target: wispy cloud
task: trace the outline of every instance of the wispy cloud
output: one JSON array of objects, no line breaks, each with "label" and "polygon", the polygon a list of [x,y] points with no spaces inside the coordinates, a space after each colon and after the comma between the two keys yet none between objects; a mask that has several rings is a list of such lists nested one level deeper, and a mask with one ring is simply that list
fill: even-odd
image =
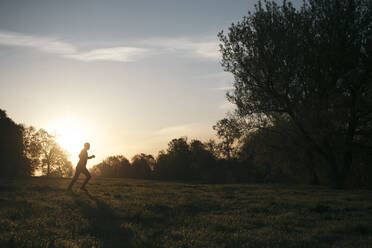
[{"label": "wispy cloud", "polygon": [[143,143],[155,143],[162,146],[168,143],[172,139],[182,137],[188,137],[190,140],[196,138],[200,140],[205,139],[211,138],[213,133],[211,130],[211,124],[193,123],[183,123],[185,124],[174,125],[165,127],[154,131],[148,134],[146,138],[147,140],[143,141]]},{"label": "wispy cloud", "polygon": [[4,32],[0,31],[0,45],[14,46],[27,47],[37,49],[45,52],[64,55],[65,54],[72,54],[77,52],[76,47],[70,44],[60,40],[53,38],[40,37],[36,36],[31,36],[18,33],[8,32]]},{"label": "wispy cloud", "polygon": [[232,86],[222,86],[224,87],[220,87],[214,88],[215,90],[228,91],[234,90],[234,87]]},{"label": "wispy cloud", "polygon": [[60,39],[38,36],[33,36],[17,33],[0,31],[0,45],[15,46],[37,49],[43,52],[60,55],[60,56],[72,59],[84,61],[88,62],[93,61],[106,61],[129,62],[137,60],[150,53],[149,49],[127,46],[114,47],[94,49],[86,51],[82,51],[76,46]]},{"label": "wispy cloud", "polygon": [[178,125],[166,127],[156,131],[154,134],[154,135],[165,136],[171,136],[175,135],[176,136],[180,136],[185,135],[189,133],[199,124],[196,123],[192,123],[188,124]]},{"label": "wispy cloud", "polygon": [[185,56],[196,57],[213,60],[219,60],[218,41],[214,38],[209,37],[203,38],[171,38],[167,37],[165,38],[153,38],[141,41],[142,44],[166,51],[180,52]]},{"label": "wispy cloud", "polygon": [[72,59],[89,62],[94,61],[106,61],[129,62],[138,60],[150,55],[174,52],[178,53],[182,56],[187,57],[192,57],[211,60],[215,61],[219,59],[218,44],[217,40],[211,37],[201,38],[173,38],[169,37],[157,38],[152,38],[143,40],[133,41],[134,46],[128,46],[124,45],[115,47],[97,48],[86,51],[82,50],[77,46],[59,38],[27,35],[26,34],[4,31],[0,31],[0,45],[26,47],[36,49],[47,53],[56,54],[60,56]]},{"label": "wispy cloud", "polygon": [[65,56],[69,58],[90,62],[91,61],[107,61],[128,62],[132,62],[144,57],[149,53],[149,49],[133,47],[114,47],[110,48],[105,48],[92,50],[87,52],[84,52],[68,55]]}]

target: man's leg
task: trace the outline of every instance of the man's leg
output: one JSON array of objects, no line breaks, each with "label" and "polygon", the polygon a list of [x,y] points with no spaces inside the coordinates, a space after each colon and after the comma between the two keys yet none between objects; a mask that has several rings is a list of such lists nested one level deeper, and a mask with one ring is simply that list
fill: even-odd
[{"label": "man's leg", "polygon": [[86,177],[86,178],[82,186],[81,185],[81,189],[84,189],[85,191],[85,187],[89,180],[90,180],[91,176],[89,172],[85,167],[82,171]]},{"label": "man's leg", "polygon": [[67,190],[71,190],[72,188],[72,187],[78,178],[81,172],[81,171],[77,166],[75,173],[75,174],[72,180],[69,185]]}]

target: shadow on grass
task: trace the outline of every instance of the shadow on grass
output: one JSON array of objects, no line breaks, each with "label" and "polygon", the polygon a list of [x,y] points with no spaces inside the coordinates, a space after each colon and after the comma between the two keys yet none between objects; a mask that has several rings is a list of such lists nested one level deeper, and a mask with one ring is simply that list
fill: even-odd
[{"label": "shadow on grass", "polygon": [[[71,194],[73,197],[77,206],[79,207],[83,217],[88,220],[92,229],[91,230],[90,234],[100,240],[102,247],[131,247],[133,239],[133,233],[131,230],[127,230],[120,225],[120,216],[117,215],[114,209],[104,202],[87,192],[83,194]],[[84,195],[86,195],[91,201],[84,200]]]}]

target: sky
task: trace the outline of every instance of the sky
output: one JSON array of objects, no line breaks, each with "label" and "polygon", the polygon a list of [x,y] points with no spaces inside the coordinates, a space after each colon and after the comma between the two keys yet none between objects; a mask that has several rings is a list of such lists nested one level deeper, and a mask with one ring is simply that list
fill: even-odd
[{"label": "sky", "polygon": [[43,0],[0,0],[0,108],[6,110],[9,117],[18,123],[45,129],[55,135],[63,147],[70,152],[72,161],[76,162],[78,153],[86,140],[91,143],[90,154],[95,154],[97,159],[89,165],[96,164],[109,155],[123,155],[129,158],[140,152],[156,155],[160,149],[166,149],[170,139],[186,136],[190,139],[196,138],[205,141],[216,136],[212,126],[234,107],[225,99],[226,91],[232,88],[233,77],[224,71],[220,64],[217,33],[228,28],[234,22],[238,21],[251,10],[256,2],[251,0],[187,0],[120,0],[67,0],[63,1]]}]

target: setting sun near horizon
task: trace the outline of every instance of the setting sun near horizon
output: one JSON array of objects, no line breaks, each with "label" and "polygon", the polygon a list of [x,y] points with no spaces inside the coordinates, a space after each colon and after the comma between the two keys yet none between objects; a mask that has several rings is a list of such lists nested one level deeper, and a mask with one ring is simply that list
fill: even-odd
[{"label": "setting sun near horizon", "polygon": [[78,156],[80,152],[83,148],[85,142],[93,142],[88,138],[93,136],[93,128],[91,123],[84,119],[74,116],[70,115],[66,115],[52,120],[48,125],[47,130],[49,132],[56,137],[56,140],[59,145],[68,152],[70,156],[70,159],[75,165],[78,160]]}]

